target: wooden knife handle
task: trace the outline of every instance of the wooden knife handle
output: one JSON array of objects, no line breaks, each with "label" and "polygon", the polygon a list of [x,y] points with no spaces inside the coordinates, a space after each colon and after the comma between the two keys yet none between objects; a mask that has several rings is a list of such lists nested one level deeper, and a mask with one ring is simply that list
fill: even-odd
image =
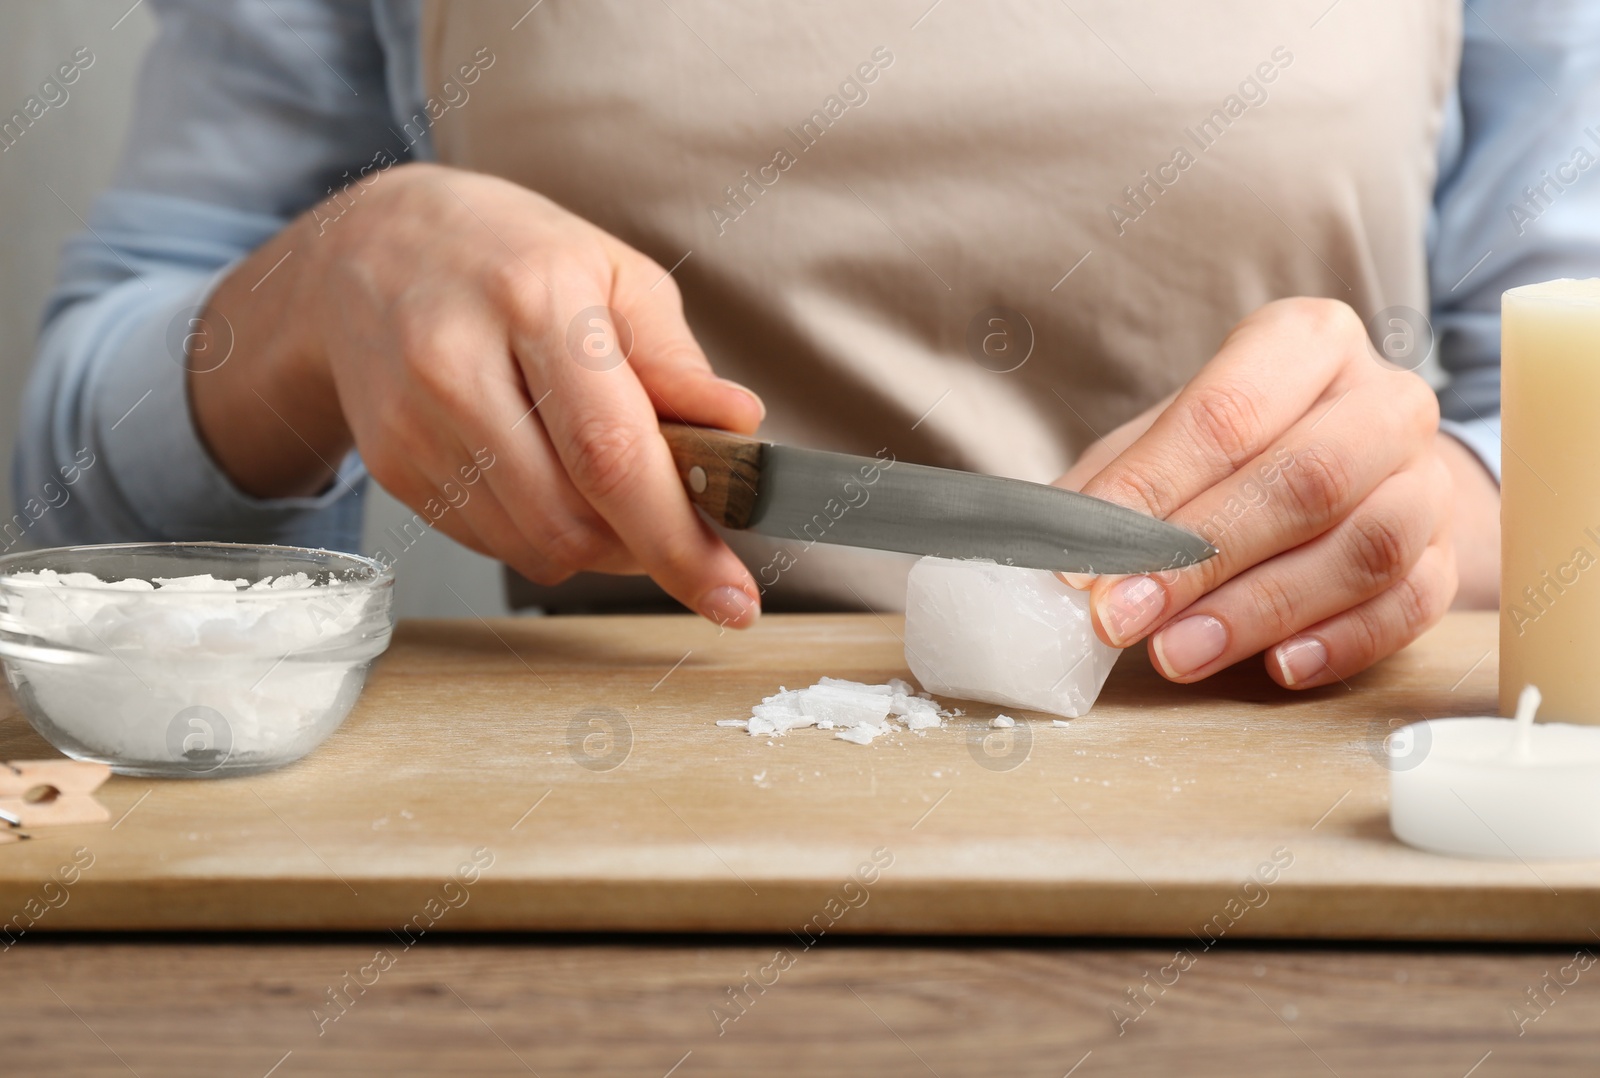
[{"label": "wooden knife handle", "polygon": [[681,479],[692,501],[713,519],[730,528],[743,529],[749,526],[759,488],[765,443],[753,438],[712,429],[663,422],[661,431],[671,450]]}]

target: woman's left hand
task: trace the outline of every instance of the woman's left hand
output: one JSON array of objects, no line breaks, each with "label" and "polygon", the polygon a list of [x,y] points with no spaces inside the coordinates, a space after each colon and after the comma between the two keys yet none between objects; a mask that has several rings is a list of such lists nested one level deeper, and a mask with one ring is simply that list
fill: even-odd
[{"label": "woman's left hand", "polygon": [[1151,575],[1097,578],[1089,584],[1098,634],[1119,648],[1149,636],[1151,657],[1164,676],[1176,682],[1193,682],[1264,650],[1268,673],[1284,687],[1305,688],[1345,679],[1407,644],[1442,617],[1458,590],[1453,474],[1474,485],[1475,523],[1495,519],[1475,503],[1497,495],[1492,480],[1460,446],[1439,433],[1436,395],[1419,376],[1382,365],[1355,311],[1337,301],[1301,298],[1271,302],[1240,322],[1208,365],[1184,389],[1093,445],[1058,483],[1168,520],[1208,538],[1221,552],[1199,566]]}]

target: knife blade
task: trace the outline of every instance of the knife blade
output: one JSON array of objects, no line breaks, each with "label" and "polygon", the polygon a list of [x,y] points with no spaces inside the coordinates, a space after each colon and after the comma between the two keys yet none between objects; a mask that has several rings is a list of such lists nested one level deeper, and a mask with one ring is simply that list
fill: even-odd
[{"label": "knife blade", "polygon": [[722,525],[804,543],[817,542],[953,558],[986,558],[1004,564],[1062,572],[1094,574],[1147,573],[1192,565],[1217,554],[1215,546],[1183,529],[1110,502],[1047,485],[897,461],[786,446],[716,430],[664,422],[661,428],[691,500]]}]

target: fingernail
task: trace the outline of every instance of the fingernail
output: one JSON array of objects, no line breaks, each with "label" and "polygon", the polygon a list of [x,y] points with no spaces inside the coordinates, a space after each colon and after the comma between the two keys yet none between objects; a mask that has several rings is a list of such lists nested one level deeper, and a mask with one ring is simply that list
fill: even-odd
[{"label": "fingernail", "polygon": [[701,615],[723,627],[742,629],[754,624],[759,615],[759,603],[745,592],[732,586],[721,586],[710,591],[700,600],[698,608]]},{"label": "fingernail", "polygon": [[1080,591],[1090,589],[1096,577],[1090,574],[1059,572],[1055,575],[1066,585]]},{"label": "fingernail", "polygon": [[1318,639],[1313,637],[1301,637],[1280,645],[1275,653],[1285,684],[1290,687],[1310,680],[1328,667],[1326,646]]},{"label": "fingernail", "polygon": [[1228,634],[1224,625],[1216,618],[1208,615],[1186,617],[1166,627],[1153,638],[1153,648],[1158,665],[1169,679],[1181,679],[1204,667],[1222,655],[1228,644]]},{"label": "fingernail", "polygon": [[1100,619],[1114,646],[1123,647],[1135,639],[1160,616],[1166,605],[1166,593],[1155,580],[1147,576],[1132,576],[1118,582],[1110,588],[1101,604]]},{"label": "fingernail", "polygon": [[767,413],[764,403],[756,393],[748,388],[736,382],[726,379],[718,379],[724,385],[748,397],[759,410],[763,420]]}]

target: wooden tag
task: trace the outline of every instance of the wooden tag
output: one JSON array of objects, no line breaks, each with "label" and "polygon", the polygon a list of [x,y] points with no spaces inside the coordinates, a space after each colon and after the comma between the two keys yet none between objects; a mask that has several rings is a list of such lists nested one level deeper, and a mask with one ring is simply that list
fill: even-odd
[{"label": "wooden tag", "polygon": [[91,795],[110,775],[109,765],[62,759],[0,763],[0,812],[19,819],[24,827],[104,822],[110,819],[110,812]]}]

